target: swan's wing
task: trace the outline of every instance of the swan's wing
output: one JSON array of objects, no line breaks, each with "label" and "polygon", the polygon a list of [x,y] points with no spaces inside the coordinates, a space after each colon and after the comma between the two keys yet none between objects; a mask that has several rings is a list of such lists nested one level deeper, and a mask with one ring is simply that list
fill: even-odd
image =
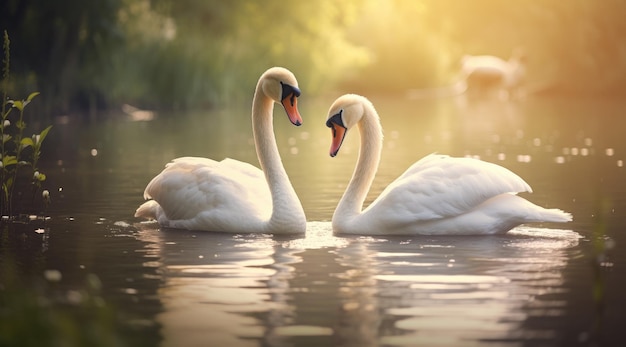
[{"label": "swan's wing", "polygon": [[198,157],[181,157],[172,160],[170,163],[166,164],[165,172],[171,167],[177,170],[184,168],[191,170],[199,168],[214,168],[222,170],[231,170],[250,177],[252,179],[259,179],[264,180],[264,173],[258,168],[248,163],[229,158],[226,158],[221,161],[216,161],[208,158]]},{"label": "swan's wing", "polygon": [[226,159],[219,162],[207,158],[183,157],[174,160],[166,165],[166,168],[149,183],[144,193],[146,199],[151,198],[157,201],[170,220],[190,219],[202,212],[210,210],[222,210],[229,214],[243,213],[261,216],[271,213],[272,202],[268,186],[262,171],[252,165],[231,159]]},{"label": "swan's wing", "polygon": [[454,158],[443,155],[432,154],[422,159],[414,164],[395,181],[390,184],[381,194],[363,213],[369,212],[385,217],[384,211],[388,211],[388,218],[395,220],[400,223],[404,221],[411,222],[416,220],[425,221],[449,217],[465,213],[486,200],[494,196],[505,193],[530,192],[531,188],[524,180],[506,168],[486,162],[469,158]]}]

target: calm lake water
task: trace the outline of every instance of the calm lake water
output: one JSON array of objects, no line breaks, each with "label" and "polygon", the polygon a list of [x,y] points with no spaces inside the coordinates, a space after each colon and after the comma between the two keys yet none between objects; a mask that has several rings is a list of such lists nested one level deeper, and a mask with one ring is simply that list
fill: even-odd
[{"label": "calm lake water", "polygon": [[[110,315],[102,319],[99,309],[76,314],[75,326],[82,330],[87,322],[114,326],[102,334],[119,336],[103,345],[150,346],[625,346],[626,296],[626,140],[626,101],[530,98],[522,101],[448,99],[415,100],[372,97],[385,129],[384,154],[368,203],[413,162],[431,152],[462,156],[473,156],[505,166],[522,176],[535,190],[526,198],[545,207],[557,207],[574,214],[572,223],[521,226],[506,235],[461,237],[344,237],[331,234],[329,219],[352,173],[358,148],[358,132],[350,132],[338,157],[329,158],[330,130],[324,126],[327,110],[334,97],[311,101],[304,96],[299,102],[304,125],[294,128],[279,107],[275,110],[275,129],[284,163],[309,219],[307,236],[293,237],[166,230],[132,218],[147,183],[173,157],[192,155],[218,159],[229,157],[258,164],[253,147],[248,104],[233,110],[157,116],[153,121],[133,121],[122,115],[95,122],[55,124],[43,153],[52,201],[46,222],[4,225],[1,232],[0,261],[15,270],[19,291],[31,296],[35,306],[81,307],[90,296],[97,296],[95,307],[108,307]],[[0,316],[6,329],[42,329],[29,322],[42,321],[37,310],[25,311],[22,323],[9,318],[0,306]],[[98,293],[90,295],[85,283],[93,283]],[[42,302],[43,294],[53,298]]]}]

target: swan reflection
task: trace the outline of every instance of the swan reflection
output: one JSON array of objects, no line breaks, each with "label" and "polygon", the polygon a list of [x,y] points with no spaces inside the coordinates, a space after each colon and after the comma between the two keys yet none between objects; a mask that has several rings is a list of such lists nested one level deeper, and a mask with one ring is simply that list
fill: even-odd
[{"label": "swan reflection", "polygon": [[513,341],[554,339],[555,331],[534,324],[533,319],[540,317],[557,319],[565,314],[567,303],[560,297],[565,287],[564,271],[577,248],[580,236],[573,231],[521,227],[504,236],[470,237],[338,237],[333,235],[329,222],[309,222],[306,237],[277,237],[269,235],[239,235],[145,229],[138,233],[152,259],[157,251],[161,260],[150,262],[150,266],[159,266],[163,281],[158,294],[164,310],[156,317],[161,326],[164,346],[204,346],[209,342],[214,345],[253,346],[286,346],[301,343],[312,345],[397,346],[422,344],[478,343],[485,340]]},{"label": "swan reflection", "polygon": [[143,229],[138,236],[150,248],[158,248],[161,259],[162,284],[158,293],[164,309],[156,318],[162,327],[163,346],[205,346],[209,343],[221,346],[257,346],[259,340],[273,341],[271,345],[278,345],[272,330],[276,327],[290,324],[293,308],[288,302],[289,282],[293,272],[290,264],[300,261],[292,249],[277,247],[269,235],[247,236],[151,229]]}]

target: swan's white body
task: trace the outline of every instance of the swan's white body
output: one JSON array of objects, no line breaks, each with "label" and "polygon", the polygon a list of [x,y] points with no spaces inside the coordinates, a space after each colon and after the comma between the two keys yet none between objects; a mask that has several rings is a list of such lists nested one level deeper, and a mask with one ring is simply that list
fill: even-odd
[{"label": "swan's white body", "polygon": [[336,156],[346,131],[357,124],[360,131],[361,141],[358,161],[351,180],[333,215],[332,222],[333,229],[336,233],[374,235],[472,235],[504,233],[518,225],[530,222],[562,222],[571,221],[571,215],[557,209],[545,209],[517,196],[517,192],[531,192],[530,186],[516,174],[501,166],[470,158],[455,158],[444,155],[431,154],[418,161],[387,187],[375,201],[362,211],[363,204],[375,175],[379,163],[382,146],[382,131],[378,115],[372,104],[364,97],[356,95],[344,95],[335,101],[330,110],[327,125],[333,129],[333,142],[330,155]]},{"label": "swan's white body", "polygon": [[282,68],[273,68],[266,71],[260,78],[255,91],[252,109],[252,119],[255,144],[262,171],[252,165],[232,159],[225,159],[220,162],[205,158],[187,157],[178,158],[167,164],[165,169],[148,183],[143,198],[150,199],[137,209],[135,216],[157,220],[161,226],[182,229],[246,233],[264,233],[285,234],[304,233],[306,229],[306,218],[301,204],[283,167],[273,131],[273,102],[282,102],[293,124],[300,125],[301,121],[295,101],[299,93],[296,80],[292,73]]}]

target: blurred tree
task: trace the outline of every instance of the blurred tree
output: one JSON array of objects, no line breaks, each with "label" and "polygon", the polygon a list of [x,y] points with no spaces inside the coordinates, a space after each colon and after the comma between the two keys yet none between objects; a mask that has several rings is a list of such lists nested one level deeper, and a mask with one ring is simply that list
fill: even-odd
[{"label": "blurred tree", "polygon": [[75,0],[61,0],[54,2],[42,0],[8,0],[0,10],[14,43],[15,59],[22,62],[13,69],[19,80],[31,89],[39,89],[48,103],[48,110],[57,113],[77,109],[108,107],[125,102],[135,103],[145,107],[201,107],[248,97],[260,73],[270,66],[283,65],[293,70],[298,76],[307,95],[325,89],[367,60],[366,53],[345,38],[345,29],[355,18],[360,0],[337,2],[330,0],[286,4],[281,0],[254,1],[250,0],[219,1],[181,0],[97,0],[86,2]]},{"label": "blurred tree", "polygon": [[127,0],[134,3],[122,9],[119,23],[128,37],[127,45],[112,55],[114,72],[108,76],[117,80],[107,82],[115,99],[126,99],[153,107],[184,108],[213,105],[249,99],[259,74],[271,66],[280,65],[289,68],[297,75],[304,93],[310,95],[324,90],[367,60],[366,52],[345,39],[345,29],[356,17],[358,0],[345,1],[338,5],[331,0],[294,4],[286,7],[283,0],[185,1],[157,0],[153,3]]},{"label": "blurred tree", "polygon": [[478,0],[468,1],[444,0],[327,0],[291,2],[280,0],[56,0],[6,0],[0,3],[0,22],[12,38],[13,76],[11,96],[19,99],[26,91],[41,90],[42,102],[49,114],[79,110],[117,107],[125,102],[152,108],[195,108],[248,99],[258,75],[269,66],[282,65],[294,71],[306,96],[331,90],[340,82],[351,91],[391,92],[449,83],[459,68],[458,63],[464,54],[492,54],[506,59],[516,47],[524,48],[528,58],[528,77],[548,90],[582,93],[620,92],[626,89],[626,25],[621,16],[626,10],[626,2],[622,0],[581,0],[564,2],[559,0],[523,1]]},{"label": "blurred tree", "polygon": [[416,1],[397,1],[371,0],[366,2],[363,8],[360,20],[350,28],[349,35],[356,42],[366,48],[371,55],[371,63],[361,70],[359,75],[344,81],[344,87],[363,92],[394,93],[403,92],[410,88],[434,86],[441,83],[447,79],[449,71],[450,59],[447,38],[443,35],[438,35],[425,25],[424,17],[428,15],[424,2]]},{"label": "blurred tree", "polygon": [[106,63],[106,53],[120,45],[122,34],[117,26],[117,13],[122,4],[121,0],[106,0],[85,2],[80,0],[61,0],[57,1],[35,0],[6,0],[0,4],[0,21],[6,28],[12,40],[12,70],[17,82],[14,86],[16,94],[23,94],[25,90],[40,90],[47,108],[62,112],[68,111],[71,104],[87,107],[96,103],[102,98],[102,91],[94,90],[89,81],[99,77],[99,69],[85,69],[86,66],[98,66]]},{"label": "blurred tree", "polygon": [[237,15],[233,18],[234,30],[232,36],[224,40],[221,51],[227,73],[222,86],[228,92],[245,81],[245,85],[252,85],[258,74],[268,66],[281,65],[291,69],[297,75],[304,92],[312,94],[327,91],[339,80],[357,72],[369,60],[367,51],[347,39],[346,30],[358,19],[360,0],[343,1],[339,4],[332,0],[323,0],[312,2],[300,2],[287,7],[283,0],[251,1],[240,1]]}]

